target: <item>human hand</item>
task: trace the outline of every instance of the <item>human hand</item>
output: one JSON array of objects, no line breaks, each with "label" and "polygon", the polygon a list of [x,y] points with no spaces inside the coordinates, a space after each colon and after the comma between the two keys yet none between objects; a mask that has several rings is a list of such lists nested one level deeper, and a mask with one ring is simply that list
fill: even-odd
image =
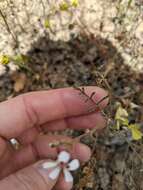
[{"label": "human hand", "polygon": [[[67,150],[72,156],[72,158],[76,158],[83,162],[88,161],[91,155],[90,149],[85,145],[79,143],[68,137],[57,135],[41,135],[39,131],[46,131],[44,132],[62,130],[69,128],[77,130],[79,129],[94,128],[94,127],[103,128],[106,124],[105,120],[99,111],[85,114],[85,111],[91,106],[89,103],[85,103],[81,97],[75,89],[67,88],[63,89],[35,92],[24,94],[10,100],[1,103],[0,106],[0,190],[8,189],[15,190],[70,190],[74,184],[70,183],[66,183],[62,174],[59,179],[53,180],[49,179],[47,170],[41,169],[41,162],[49,160],[55,160],[59,150]],[[97,102],[108,94],[103,89],[96,87],[86,87],[85,90],[90,95],[93,91],[97,92],[93,99]],[[16,138],[20,143],[21,147],[19,150],[15,150],[9,142],[11,138]],[[48,146],[53,142],[61,142],[59,141],[71,143],[72,147],[62,145],[61,147],[54,147]],[[101,108],[105,107],[107,103],[107,99],[100,103]]]}]

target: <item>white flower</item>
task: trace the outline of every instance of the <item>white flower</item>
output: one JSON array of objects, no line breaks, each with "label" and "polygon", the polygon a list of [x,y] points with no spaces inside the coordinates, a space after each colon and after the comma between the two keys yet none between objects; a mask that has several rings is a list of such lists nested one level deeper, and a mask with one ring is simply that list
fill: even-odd
[{"label": "white flower", "polygon": [[62,171],[63,171],[65,181],[68,182],[73,182],[73,177],[70,171],[74,171],[78,169],[80,167],[80,163],[78,159],[75,159],[70,162],[69,162],[71,158],[71,156],[68,152],[64,151],[62,151],[58,156],[57,160],[55,161],[51,161],[43,163],[42,167],[45,169],[51,169],[52,167],[52,171],[49,174],[49,178],[53,180],[57,179]]}]

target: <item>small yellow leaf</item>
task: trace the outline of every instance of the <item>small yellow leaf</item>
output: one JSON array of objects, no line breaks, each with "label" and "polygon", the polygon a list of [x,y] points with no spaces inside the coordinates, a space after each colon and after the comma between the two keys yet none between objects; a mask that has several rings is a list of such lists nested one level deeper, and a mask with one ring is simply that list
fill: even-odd
[{"label": "small yellow leaf", "polygon": [[129,124],[128,116],[128,112],[123,108],[120,106],[119,106],[116,112],[115,117],[116,125],[113,127],[118,130],[119,130],[121,126],[128,126]]},{"label": "small yellow leaf", "polygon": [[64,2],[63,1],[60,5],[60,10],[62,11],[66,11],[70,8],[69,7],[68,3]]},{"label": "small yellow leaf", "polygon": [[49,19],[46,19],[44,24],[45,28],[51,28],[51,24]]},{"label": "small yellow leaf", "polygon": [[115,120],[120,120],[126,123],[127,123],[128,112],[123,108],[120,106],[117,110],[115,117]]},{"label": "small yellow leaf", "polygon": [[0,63],[4,65],[7,65],[10,61],[9,57],[6,55],[2,55],[0,58]]},{"label": "small yellow leaf", "polygon": [[132,124],[127,127],[131,130],[131,131],[133,139],[134,140],[139,140],[143,137],[143,133],[139,130],[139,126],[136,124]]},{"label": "small yellow leaf", "polygon": [[122,125],[127,126],[129,125],[129,120],[125,118],[123,119],[122,117],[122,122],[121,120]]},{"label": "small yellow leaf", "polygon": [[71,2],[72,6],[77,7],[79,3],[79,1],[77,0],[71,0]]},{"label": "small yellow leaf", "polygon": [[116,122],[116,126],[115,124],[114,129],[119,130],[120,128],[120,121],[118,119]]}]

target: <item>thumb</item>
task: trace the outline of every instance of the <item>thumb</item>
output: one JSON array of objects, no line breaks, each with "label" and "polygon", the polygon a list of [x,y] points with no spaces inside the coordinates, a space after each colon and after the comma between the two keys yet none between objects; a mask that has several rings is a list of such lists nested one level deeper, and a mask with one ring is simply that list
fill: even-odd
[{"label": "thumb", "polygon": [[55,180],[51,180],[48,176],[50,172],[50,170],[43,169],[42,166],[43,163],[47,162],[47,160],[43,160],[45,161],[40,161],[35,164],[32,165],[17,172],[11,175],[0,181],[0,190],[8,189],[15,190],[51,190],[55,185],[57,181],[57,179]]}]

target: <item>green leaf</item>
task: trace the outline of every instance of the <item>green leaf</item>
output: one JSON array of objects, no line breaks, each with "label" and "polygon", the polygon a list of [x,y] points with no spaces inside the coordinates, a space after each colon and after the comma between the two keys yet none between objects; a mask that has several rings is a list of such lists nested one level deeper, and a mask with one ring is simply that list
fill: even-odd
[{"label": "green leaf", "polygon": [[7,65],[10,61],[9,56],[5,55],[2,55],[0,58],[0,63],[4,65]]},{"label": "green leaf", "polygon": [[131,131],[133,139],[134,140],[139,140],[143,137],[143,133],[139,130],[139,126],[136,124],[132,124],[127,127],[131,130]]},{"label": "green leaf", "polygon": [[28,56],[21,54],[14,56],[13,59],[15,62],[20,63],[24,63],[28,62]]},{"label": "green leaf", "polygon": [[60,10],[62,11],[66,11],[70,8],[69,7],[68,3],[64,2],[63,1],[60,5]]},{"label": "green leaf", "polygon": [[77,7],[79,5],[79,1],[77,0],[71,0],[71,4],[73,7]]},{"label": "green leaf", "polygon": [[51,28],[51,24],[49,19],[46,19],[44,24],[45,28]]}]

